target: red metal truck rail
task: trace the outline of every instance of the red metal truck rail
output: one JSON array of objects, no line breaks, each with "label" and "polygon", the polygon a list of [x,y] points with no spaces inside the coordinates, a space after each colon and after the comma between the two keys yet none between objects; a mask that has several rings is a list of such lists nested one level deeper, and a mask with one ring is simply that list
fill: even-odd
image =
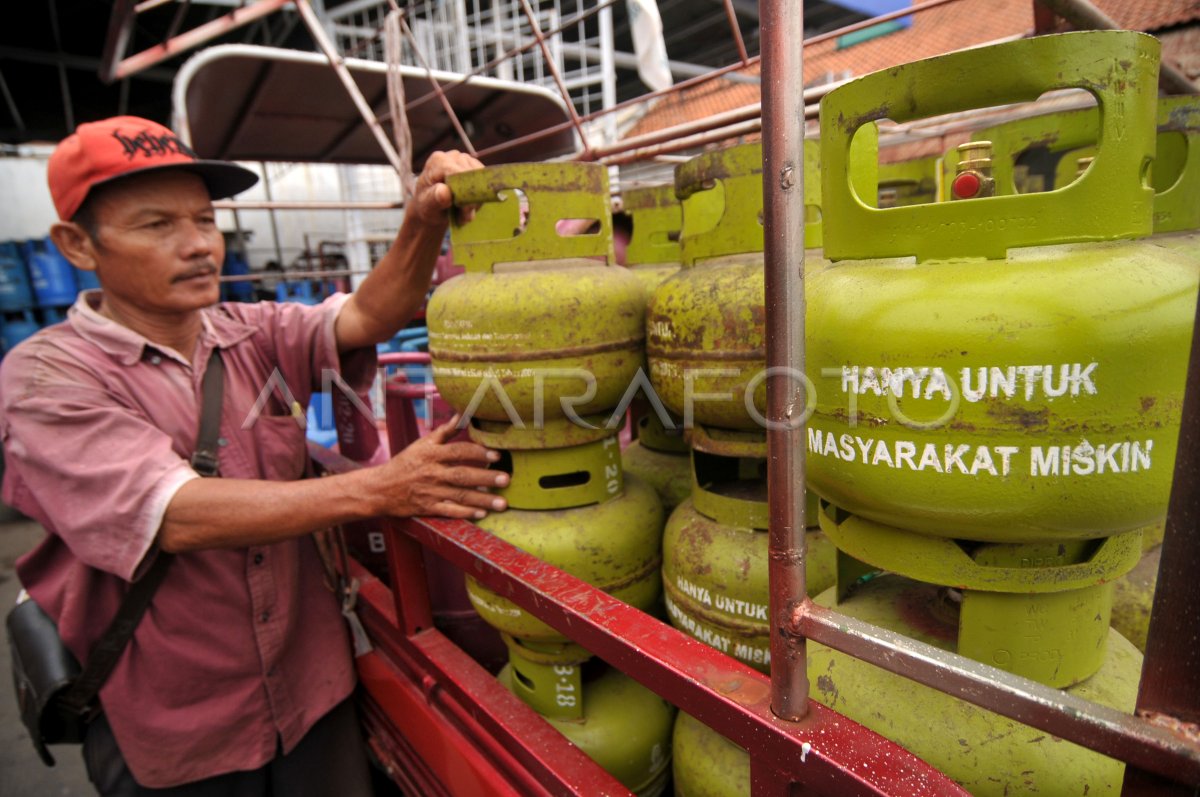
[{"label": "red metal truck rail", "polygon": [[[360,581],[359,611],[376,650],[359,659],[359,673],[366,691],[365,709],[373,746],[395,769],[394,780],[419,794],[629,794],[623,787],[502,686],[488,672],[434,627],[421,553],[423,545],[686,711],[750,751],[755,794],[788,795],[794,783],[821,795],[961,795],[967,793],[934,768],[884,738],[814,702],[803,722],[791,723],[776,717],[770,707],[771,684],[766,676],[469,523],[433,519],[379,520],[376,530],[385,535],[392,585],[388,586],[352,559],[347,570]],[[327,472],[357,467],[351,461],[315,447],[312,454]]]}]

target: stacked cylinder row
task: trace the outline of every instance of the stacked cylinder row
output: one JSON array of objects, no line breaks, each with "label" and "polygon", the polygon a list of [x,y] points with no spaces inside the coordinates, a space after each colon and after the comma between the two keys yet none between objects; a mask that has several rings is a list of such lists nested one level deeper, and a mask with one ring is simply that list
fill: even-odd
[{"label": "stacked cylinder row", "polygon": [[[478,206],[474,220],[452,227],[454,256],[468,272],[438,288],[427,313],[434,379],[442,396],[471,420],[471,438],[502,451],[510,510],[480,522],[489,531],[763,672],[769,671],[765,402],[767,378],[797,381],[808,442],[808,589],[816,603],[1121,710],[1134,707],[1158,540],[1171,476],[1200,266],[1200,107],[1194,99],[1156,98],[1157,42],[1141,34],[1106,32],[1040,37],[909,64],[848,83],[822,101],[820,139],[805,142],[807,354],[805,373],[769,374],[766,368],[762,151],[757,143],[706,153],[678,166],[673,185],[624,191],[621,204],[633,227],[624,265],[615,267],[606,169],[579,163],[497,167],[451,179],[456,204]],[[470,599],[511,651],[502,681],[638,794],[717,795],[749,794],[749,759],[743,751],[606,666],[502,597],[469,580]],[[812,697],[914,751],[976,793],[1117,794],[1124,765],[808,642]],[[937,157],[941,173],[881,153],[877,118],[899,122],[1023,99],[1059,88],[1084,88],[1098,99],[1092,111],[1030,116],[977,133],[969,146]],[[1031,167],[1030,146],[1054,140],[1052,167]],[[620,445],[627,418],[636,440]]]},{"label": "stacked cylinder row", "polygon": [[50,238],[0,242],[0,355],[41,328],[62,321],[68,308],[74,301],[79,290],[100,287],[93,272],[76,269],[57,250]]}]

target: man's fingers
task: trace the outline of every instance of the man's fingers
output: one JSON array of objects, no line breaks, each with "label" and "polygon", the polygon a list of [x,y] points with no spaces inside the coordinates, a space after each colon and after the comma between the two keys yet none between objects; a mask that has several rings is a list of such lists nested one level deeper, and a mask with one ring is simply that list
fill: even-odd
[{"label": "man's fingers", "polygon": [[502,511],[508,507],[504,499],[483,491],[465,488],[442,488],[434,491],[424,503],[417,514],[440,514],[438,508],[447,505],[464,508],[474,514],[479,512]]},{"label": "man's fingers", "polygon": [[428,160],[420,176],[428,185],[435,185],[441,183],[451,174],[484,168],[483,164],[477,159],[465,153],[455,150],[433,153]]},{"label": "man's fingers", "polygon": [[472,487],[495,488],[502,488],[507,486],[511,478],[508,474],[503,472],[463,466],[448,468],[444,475],[444,481],[449,484]]},{"label": "man's fingers", "polygon": [[429,511],[421,514],[459,519],[478,520],[486,517],[487,512],[482,509],[466,507],[447,501],[442,501],[430,507]]},{"label": "man's fingers", "polygon": [[483,164],[474,157],[458,151],[434,152],[427,161],[418,179],[410,208],[420,219],[430,224],[445,223],[447,214],[453,203],[452,192],[445,182],[451,174],[483,168]]},{"label": "man's fingers", "polygon": [[461,416],[456,413],[449,421],[436,427],[429,433],[428,438],[438,443],[443,443],[455,435],[458,431],[457,426]]},{"label": "man's fingers", "polygon": [[467,441],[458,441],[441,444],[430,449],[430,453],[440,462],[477,463],[491,463],[500,460],[500,454],[479,444]]},{"label": "man's fingers", "polygon": [[439,182],[432,186],[433,201],[435,206],[444,210],[449,209],[453,201],[451,189],[443,182]]},{"label": "man's fingers", "polygon": [[446,488],[448,492],[443,500],[448,500],[460,505],[487,510],[498,511],[504,510],[507,506],[505,499],[481,490],[466,488]]}]

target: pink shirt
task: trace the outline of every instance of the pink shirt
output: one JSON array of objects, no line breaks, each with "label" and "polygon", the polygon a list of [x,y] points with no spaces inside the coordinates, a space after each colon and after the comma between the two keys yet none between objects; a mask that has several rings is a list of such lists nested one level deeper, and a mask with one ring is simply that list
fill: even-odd
[{"label": "pink shirt", "polygon": [[[346,295],[335,296],[315,308],[295,303],[221,304],[203,311],[203,329],[192,363],[93,310],[98,294],[82,294],[64,323],[45,329],[15,348],[0,365],[0,435],[5,447],[4,501],[41,523],[49,533],[42,543],[16,563],[21,583],[57,623],[63,639],[82,662],[114,614],[130,580],[146,569],[167,504],[181,485],[198,476],[188,464],[197,436],[201,377],[213,346],[221,347],[226,373],[219,459],[223,477],[282,480],[300,479],[307,463],[305,432],[292,413],[291,399],[303,406],[340,365],[332,326]],[[354,681],[348,634],[310,536],[277,544],[178,555],[100,696],[117,742],[136,780],[146,787],[166,787],[231,771],[258,768],[275,757],[279,743],[289,752],[322,715],[350,694]],[[344,357],[342,374],[352,388],[365,388],[374,372],[373,350]],[[264,394],[261,415],[253,409]]]}]

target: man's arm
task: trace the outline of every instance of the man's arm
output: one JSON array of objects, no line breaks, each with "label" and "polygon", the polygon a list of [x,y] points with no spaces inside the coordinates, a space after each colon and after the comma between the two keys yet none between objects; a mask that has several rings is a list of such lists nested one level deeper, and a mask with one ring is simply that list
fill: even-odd
[{"label": "man's arm", "polygon": [[499,454],[472,442],[446,442],[456,431],[457,417],[416,442],[384,464],[345,474],[288,482],[211,478],[192,479],[179,488],[167,507],[157,541],[163,551],[174,552],[268,544],[320,530],[339,523],[385,515],[400,516],[430,515],[479,520],[489,511],[504,510],[506,501],[481,489],[507,486],[509,474],[486,470],[486,465],[499,459]]},{"label": "man's arm", "polygon": [[435,152],[426,163],[406,208],[403,222],[392,246],[342,308],[334,327],[339,353],[386,341],[408,322],[424,300],[447,227],[452,199],[450,189],[444,182],[448,174],[482,168],[482,164],[474,158],[461,152]]}]

